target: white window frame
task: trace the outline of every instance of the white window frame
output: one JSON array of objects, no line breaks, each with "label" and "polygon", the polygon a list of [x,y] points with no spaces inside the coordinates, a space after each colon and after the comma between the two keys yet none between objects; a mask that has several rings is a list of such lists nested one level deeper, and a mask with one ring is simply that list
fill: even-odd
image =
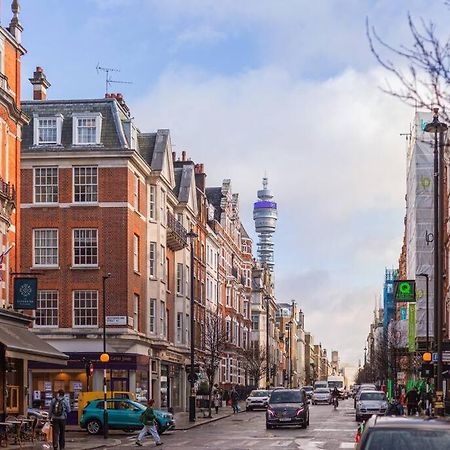
[{"label": "white window frame", "polygon": [[[102,118],[102,113],[78,113],[72,115],[72,142],[74,146],[97,145],[101,145]],[[95,124],[96,130],[95,141],[89,142],[79,142],[78,135],[78,120],[87,119],[92,119],[93,117],[95,120]]]},{"label": "white window frame", "polygon": [[[98,267],[99,252],[98,241],[98,229],[92,228],[76,228],[72,230],[72,263],[73,267]],[[89,247],[87,245],[83,246],[79,246],[80,249],[87,248],[96,249],[94,258],[91,254],[91,259],[96,261],[90,263],[86,262],[82,263],[76,261],[76,236],[77,232],[86,232],[84,238],[85,239],[87,238],[86,234],[92,233],[90,239],[96,244]],[[84,258],[88,258],[85,254]],[[79,258],[83,258],[80,255]]]},{"label": "white window frame", "polygon": [[177,270],[176,289],[177,295],[184,295],[184,264],[182,263],[177,263]]},{"label": "white window frame", "polygon": [[152,220],[156,220],[156,205],[156,185],[150,185],[149,188],[149,219]]},{"label": "white window frame", "polygon": [[156,333],[156,325],[157,309],[156,298],[150,298],[149,303],[149,333],[153,333],[152,334]]},{"label": "white window frame", "polygon": [[133,326],[134,330],[139,331],[139,308],[140,298],[139,294],[134,293],[133,296]]},{"label": "white window frame", "polygon": [[[57,268],[59,264],[59,230],[55,228],[37,228],[33,230],[33,267],[38,267]],[[36,263],[36,234],[42,232],[51,232],[56,232],[56,247],[47,246],[41,248],[45,249],[46,247],[47,251],[56,248],[56,262],[50,264],[46,264]],[[45,257],[48,258],[48,256]]]},{"label": "white window frame", "polygon": [[[36,313],[36,319],[33,325],[37,328],[58,328],[59,324],[59,294],[58,290],[38,290],[37,306]],[[44,324],[38,322],[43,318],[46,323]],[[42,315],[39,313],[45,311],[47,315]],[[55,322],[49,324],[47,322]],[[46,298],[42,297],[49,296]],[[50,315],[47,314],[50,312]]]},{"label": "white window frame", "polygon": [[184,323],[183,325],[184,313],[182,312],[177,312],[176,321],[176,339],[177,343],[181,343],[183,342],[184,330]]},{"label": "white window frame", "polygon": [[[40,167],[33,167],[33,200],[35,204],[53,204],[58,203],[59,199],[59,170],[57,166],[44,166]],[[51,192],[39,193],[40,197],[45,196],[46,200],[42,201],[37,199],[37,187],[47,190],[51,190],[56,188],[56,194]],[[41,181],[43,177],[46,181],[50,176],[52,179],[56,178],[56,183],[48,184],[37,184],[37,177],[38,175]],[[48,200],[49,197],[53,197],[55,194],[57,198]],[[45,175],[42,175],[42,171],[46,171]],[[56,172],[54,173],[48,173],[50,172]]]},{"label": "white window frame", "polygon": [[[63,115],[59,114],[52,116],[40,116],[37,114],[33,114],[33,146],[60,146],[61,144],[62,125],[63,121]],[[39,137],[40,121],[42,120],[56,120],[56,141],[52,141],[42,142],[39,141]]]},{"label": "white window frame", "polygon": [[160,315],[159,313],[160,321],[160,335],[165,338],[167,337],[167,328],[166,309],[166,305],[164,301],[160,299]]},{"label": "white window frame", "polygon": [[167,194],[165,190],[163,189],[161,189],[161,193],[160,212],[160,223],[165,226],[167,221],[167,213],[166,208]]},{"label": "white window frame", "polygon": [[166,266],[165,268],[166,262],[166,255],[165,248],[161,243],[160,248],[160,255],[161,275],[161,280],[166,281],[166,275],[165,277],[166,271]]},{"label": "white window frame", "polygon": [[[92,204],[98,203],[98,166],[73,166],[72,171],[72,180],[73,202],[79,204],[94,203]],[[77,177],[83,177],[84,175],[85,181],[87,177],[91,177],[91,181],[95,176],[95,184],[91,183],[92,184],[79,184],[81,183],[76,184]],[[86,190],[89,186],[94,192],[94,185],[95,187],[95,193],[93,192],[76,192],[78,186]],[[84,196],[87,200],[80,199],[76,199],[77,193],[80,197]],[[84,169],[85,173],[83,174],[78,173],[76,172]],[[91,174],[86,174],[87,170],[91,170]],[[87,199],[88,195],[92,197],[88,201]],[[95,168],[95,174],[93,173]]]},{"label": "white window frame", "polygon": [[[72,293],[72,318],[74,328],[98,328],[98,321],[99,317],[98,310],[99,312],[98,295],[98,291],[94,290],[73,290]],[[96,308],[92,307],[89,308],[85,305],[78,308],[75,307],[76,295],[77,293],[94,294],[95,292],[95,298],[93,297],[89,299],[90,301],[95,300],[96,302]],[[75,313],[77,309],[80,311],[87,311],[96,310],[96,316],[91,316],[92,323],[88,325],[82,325],[76,324],[76,315]]]},{"label": "white window frame", "polygon": [[133,197],[133,204],[135,211],[139,211],[140,195],[140,182],[139,175],[135,173],[134,174],[134,178]]},{"label": "white window frame", "polygon": [[139,263],[139,248],[140,240],[139,235],[135,234],[133,234],[133,266],[134,272],[139,273],[140,266]]},{"label": "white window frame", "polygon": [[149,277],[153,279],[157,278],[157,242],[153,241],[150,241],[149,250]]}]

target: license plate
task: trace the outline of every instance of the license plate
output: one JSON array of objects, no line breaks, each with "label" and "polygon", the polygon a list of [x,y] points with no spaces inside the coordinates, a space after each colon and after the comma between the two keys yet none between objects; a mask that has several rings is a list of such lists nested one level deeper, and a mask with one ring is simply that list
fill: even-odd
[{"label": "license plate", "polygon": [[291,418],[280,418],[279,421],[282,422],[287,422],[291,421]]}]

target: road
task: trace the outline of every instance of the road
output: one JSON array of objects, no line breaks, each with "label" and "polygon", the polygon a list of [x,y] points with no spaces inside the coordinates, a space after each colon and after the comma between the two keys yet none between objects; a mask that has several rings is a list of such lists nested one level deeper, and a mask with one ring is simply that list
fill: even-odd
[{"label": "road", "polygon": [[[186,449],[244,450],[285,449],[302,449],[306,450],[321,449],[326,450],[349,449],[354,448],[354,438],[356,430],[356,424],[354,417],[353,400],[341,401],[339,407],[336,411],[329,405],[310,406],[310,425],[307,430],[299,429],[286,429],[265,430],[265,415],[264,411],[243,412],[237,415],[185,431],[175,431],[162,435],[163,446],[158,448],[169,450],[181,448]],[[128,437],[129,444],[122,444],[122,447],[134,447],[134,437]],[[144,441],[144,447],[155,447],[150,437]]]}]

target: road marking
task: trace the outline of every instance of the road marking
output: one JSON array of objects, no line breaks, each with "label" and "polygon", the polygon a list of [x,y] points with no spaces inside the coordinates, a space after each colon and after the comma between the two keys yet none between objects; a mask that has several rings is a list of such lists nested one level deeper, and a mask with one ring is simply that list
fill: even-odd
[{"label": "road marking", "polygon": [[332,432],[354,432],[356,431],[356,427],[351,429],[339,428],[317,428],[313,429],[313,431],[317,431]]},{"label": "road marking", "polygon": [[320,449],[324,447],[325,442],[319,441],[305,441],[301,439],[297,439],[296,438],[295,443],[300,449],[311,450]]},{"label": "road marking", "polygon": [[290,444],[294,442],[290,440],[288,441],[278,441],[270,445],[272,446],[269,447],[286,447],[290,445]]},{"label": "road marking", "polygon": [[354,449],[356,444],[351,442],[345,442],[341,443],[339,448]]}]

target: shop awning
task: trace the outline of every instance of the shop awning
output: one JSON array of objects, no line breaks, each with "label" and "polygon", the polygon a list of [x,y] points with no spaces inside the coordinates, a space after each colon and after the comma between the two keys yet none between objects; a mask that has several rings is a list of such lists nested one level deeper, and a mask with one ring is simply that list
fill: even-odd
[{"label": "shop awning", "polygon": [[6,357],[18,358],[51,363],[63,365],[67,365],[68,356],[62,353],[37,336],[22,324],[8,323],[0,323],[0,344],[6,348]]}]

